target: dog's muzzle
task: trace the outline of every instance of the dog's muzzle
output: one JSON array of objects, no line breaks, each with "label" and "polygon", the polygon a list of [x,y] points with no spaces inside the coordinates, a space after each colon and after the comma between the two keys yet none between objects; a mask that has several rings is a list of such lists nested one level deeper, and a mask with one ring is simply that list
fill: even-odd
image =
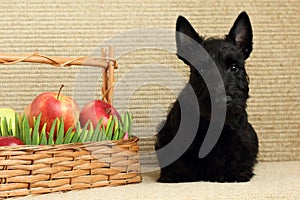
[{"label": "dog's muzzle", "polygon": [[225,103],[227,107],[228,106],[232,103],[232,99],[233,100],[231,96],[227,95],[226,97],[222,98],[218,98],[216,99],[216,103],[219,105]]}]

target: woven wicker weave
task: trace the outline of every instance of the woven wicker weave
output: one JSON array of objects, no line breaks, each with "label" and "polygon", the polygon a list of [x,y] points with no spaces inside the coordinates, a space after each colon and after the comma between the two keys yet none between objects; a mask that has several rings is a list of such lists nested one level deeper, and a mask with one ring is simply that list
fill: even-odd
[{"label": "woven wicker weave", "polygon": [[26,146],[0,147],[0,198],[42,194],[60,191],[66,191],[91,188],[107,186],[114,186],[141,182],[139,158],[138,138],[135,137],[127,141],[112,141],[85,143],[77,143],[64,145],[44,146]]}]

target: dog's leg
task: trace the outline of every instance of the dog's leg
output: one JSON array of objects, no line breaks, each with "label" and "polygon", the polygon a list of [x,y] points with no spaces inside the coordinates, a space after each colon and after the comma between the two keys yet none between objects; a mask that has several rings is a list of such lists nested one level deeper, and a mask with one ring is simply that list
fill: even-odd
[{"label": "dog's leg", "polygon": [[160,178],[156,181],[164,183],[172,183],[185,182],[189,182],[198,181],[199,179],[197,170],[196,170],[185,163],[187,162],[180,159],[178,159],[178,160],[166,167],[161,169],[161,171]]}]

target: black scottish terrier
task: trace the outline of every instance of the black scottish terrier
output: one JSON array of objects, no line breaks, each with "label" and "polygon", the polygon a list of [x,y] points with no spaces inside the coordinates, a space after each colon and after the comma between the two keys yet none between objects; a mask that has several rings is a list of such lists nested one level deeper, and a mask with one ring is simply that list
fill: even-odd
[{"label": "black scottish terrier", "polygon": [[[177,56],[185,63],[190,66],[190,75],[189,84],[192,88],[197,98],[197,104],[193,102],[189,103],[191,97],[184,92],[187,88],[187,86],[179,96],[185,105],[180,105],[179,99],[174,103],[168,115],[166,120],[157,134],[157,141],[155,147],[157,151],[163,148],[171,142],[177,134],[181,120],[183,106],[186,112],[193,111],[198,109],[199,121],[195,136],[190,144],[183,153],[177,157],[179,158],[170,164],[162,166],[167,155],[172,155],[176,149],[171,150],[164,156],[157,156],[161,167],[161,173],[158,182],[181,182],[202,181],[225,182],[244,182],[249,181],[254,174],[253,168],[257,161],[258,147],[258,139],[255,131],[248,121],[246,109],[246,102],[249,96],[248,94],[249,90],[248,86],[249,80],[245,70],[245,61],[249,56],[252,51],[252,28],[248,15],[243,11],[237,18],[230,31],[223,39],[219,38],[205,38],[199,35],[185,18],[180,15],[177,20],[176,30]],[[200,45],[209,55],[215,64],[221,77],[224,90],[224,96],[220,95],[212,99],[207,85],[201,73],[196,69],[194,56],[187,56],[195,54],[196,50],[192,44],[193,41]],[[219,122],[212,120],[212,101],[223,103],[225,108],[225,113],[220,135],[216,143],[208,154],[204,157],[199,157],[199,151],[207,134],[208,126]],[[217,84],[213,89],[218,94],[219,87]],[[209,71],[211,66],[204,66],[203,69]],[[188,135],[189,129],[185,129],[183,132]],[[180,140],[176,145],[181,145]],[[182,38],[182,34],[186,36]]]}]

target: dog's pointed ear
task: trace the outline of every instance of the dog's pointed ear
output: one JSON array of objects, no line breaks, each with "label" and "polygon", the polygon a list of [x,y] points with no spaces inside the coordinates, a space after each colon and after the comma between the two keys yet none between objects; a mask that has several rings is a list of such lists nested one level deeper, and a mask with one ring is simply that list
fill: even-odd
[{"label": "dog's pointed ear", "polygon": [[182,16],[179,16],[177,20],[176,27],[176,39],[177,47],[181,46],[179,45],[184,45],[188,43],[190,43],[188,42],[186,37],[182,37],[183,35],[187,36],[192,39],[198,42],[199,43],[201,43],[202,39],[195,30],[187,19]]},{"label": "dog's pointed ear", "polygon": [[191,54],[193,52],[194,48],[197,48],[197,45],[202,43],[203,39],[195,30],[187,19],[182,16],[177,17],[176,30],[176,37],[177,53],[178,57],[186,63],[188,64],[187,60],[185,59],[184,59],[187,54]]},{"label": "dog's pointed ear", "polygon": [[252,39],[253,39],[251,23],[249,17],[246,12],[242,12],[237,18],[232,27],[230,30],[229,34],[227,35],[226,39],[232,42],[239,47],[242,51],[244,55],[245,60],[247,59],[252,51],[252,44],[253,46]]}]

